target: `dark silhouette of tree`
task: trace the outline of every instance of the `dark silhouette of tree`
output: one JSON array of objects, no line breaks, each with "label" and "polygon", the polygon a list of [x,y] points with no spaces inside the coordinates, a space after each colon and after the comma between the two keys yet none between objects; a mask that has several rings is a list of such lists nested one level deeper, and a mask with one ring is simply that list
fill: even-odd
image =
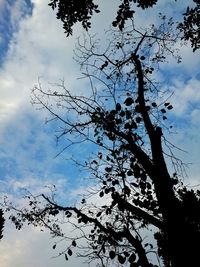
[{"label": "dark silhouette of tree", "polygon": [[[98,5],[94,3],[94,0],[84,0],[80,1],[74,0],[50,0],[49,6],[56,10],[57,7],[57,19],[60,19],[63,23],[63,27],[67,36],[71,35],[73,33],[72,28],[77,22],[81,22],[84,29],[87,30],[92,26],[90,20],[94,13],[99,13]],[[181,39],[189,40],[194,51],[200,47],[200,0],[193,0],[182,15],[183,15],[183,21],[178,23],[178,27],[183,34]],[[146,9],[154,7],[158,1],[156,0],[117,0],[120,4],[118,8],[117,15],[115,19],[111,24],[123,31],[126,21],[133,18],[135,12],[135,8],[138,7],[142,9]]]},{"label": "dark silhouette of tree", "polygon": [[1,240],[3,236],[3,232],[4,224],[5,220],[3,216],[3,212],[1,208],[0,210],[0,238]]},{"label": "dark silhouette of tree", "polygon": [[184,19],[183,22],[179,23],[178,27],[184,34],[182,38],[185,40],[190,40],[193,51],[195,51],[200,48],[200,1],[198,0],[192,0],[195,2],[196,6],[192,8],[188,7],[187,8],[186,12],[182,15],[184,15]]},{"label": "dark silhouette of tree", "polygon": [[[83,167],[94,181],[91,189],[77,205],[67,206],[56,201],[54,186],[49,195],[42,194],[38,196],[28,195],[29,207],[22,209],[13,208],[17,212],[9,218],[15,223],[17,229],[21,229],[24,222],[31,224],[48,228],[52,235],[68,242],[64,250],[59,253],[64,254],[67,261],[76,249],[80,255],[87,257],[88,261],[99,259],[102,267],[114,263],[123,265],[143,267],[157,266],[155,262],[167,267],[198,266],[200,261],[198,244],[200,240],[200,192],[191,190],[184,186],[182,182],[183,163],[173,155],[174,145],[167,140],[165,134],[170,128],[167,117],[169,112],[174,108],[169,101],[169,93],[163,90],[163,85],[156,82],[154,74],[167,57],[172,56],[180,63],[180,58],[173,49],[179,36],[172,19],[167,20],[164,15],[159,27],[153,25],[142,31],[135,28],[134,23],[122,30],[115,29],[108,31],[109,41],[107,47],[101,50],[99,44],[91,37],[79,43],[76,49],[76,59],[81,66],[83,74],[90,82],[90,89],[76,94],[67,89],[64,83],[53,89],[44,90],[40,83],[33,90],[32,95],[34,104],[49,111],[51,120],[59,122],[60,133],[57,139],[66,141],[65,150],[72,145],[90,143],[94,146],[94,153],[88,161],[75,161],[78,165]],[[72,236],[64,231],[61,226],[67,222],[78,231]],[[172,162],[173,169],[167,167],[166,159]],[[92,204],[91,198],[98,198],[98,204]],[[157,259],[151,259],[155,253]],[[81,243],[81,239],[85,239],[85,243]],[[57,243],[52,248],[56,249]]]}]

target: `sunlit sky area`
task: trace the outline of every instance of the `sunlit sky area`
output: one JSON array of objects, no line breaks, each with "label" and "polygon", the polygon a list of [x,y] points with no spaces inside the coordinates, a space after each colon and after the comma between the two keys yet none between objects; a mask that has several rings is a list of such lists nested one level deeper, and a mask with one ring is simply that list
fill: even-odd
[{"label": "sunlit sky area", "polygon": [[[73,37],[66,38],[61,23],[56,19],[56,15],[47,4],[48,0],[0,0],[0,195],[8,194],[12,200],[19,202],[23,201],[21,197],[25,188],[35,192],[42,190],[49,184],[56,184],[61,197],[75,202],[78,195],[87,185],[78,169],[67,161],[71,154],[81,156],[85,155],[80,146],[56,157],[62,148],[62,144],[56,146],[53,125],[44,123],[47,113],[37,110],[31,104],[31,88],[40,80],[45,87],[64,79],[66,85],[74,91],[85,85],[79,77],[81,77],[80,68],[73,59],[73,51],[76,39],[83,32],[79,24],[75,28]],[[169,63],[161,70],[159,79],[168,80],[170,89],[174,91],[171,101],[174,107],[173,116],[174,134],[171,138],[175,144],[187,152],[177,151],[177,155],[185,162],[189,163],[187,171],[188,175],[185,179],[185,183],[191,186],[200,184],[200,97],[200,57],[198,53],[194,55],[189,47],[179,47],[183,56],[182,63],[178,65],[174,62]],[[55,254],[52,249],[53,241],[47,233],[26,226],[23,231],[16,231],[14,226],[7,221],[3,238],[0,244],[0,266],[5,267],[53,267],[57,266],[62,267],[66,266],[66,262],[63,257],[54,258]],[[101,0],[101,4],[105,11],[93,17],[93,33],[97,32],[102,36],[104,30],[114,18],[113,1]],[[187,1],[171,1],[159,1],[158,10],[166,10],[173,15],[175,5],[187,4]],[[137,15],[137,20],[144,24],[156,18],[156,12],[152,15],[145,13],[145,23],[141,15]],[[88,266],[79,262],[82,260],[73,258],[69,263],[71,267]]]}]

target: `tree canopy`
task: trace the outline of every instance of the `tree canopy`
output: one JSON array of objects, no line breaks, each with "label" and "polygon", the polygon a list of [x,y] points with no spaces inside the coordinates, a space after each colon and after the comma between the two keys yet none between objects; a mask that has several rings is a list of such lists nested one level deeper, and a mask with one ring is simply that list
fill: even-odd
[{"label": "tree canopy", "polygon": [[[175,58],[180,64],[180,56],[174,48],[181,38],[192,40],[193,51],[197,51],[199,39],[194,31],[192,35],[188,32],[194,28],[198,34],[195,24],[199,15],[190,20],[191,14],[199,14],[199,2],[195,0],[196,8],[187,9],[183,24],[176,25],[173,19],[161,14],[159,25],[149,25],[142,29],[134,23],[124,24],[128,18],[132,22],[133,11],[132,7],[137,4],[142,8],[152,7],[158,1],[133,1],[123,0],[121,4],[112,28],[107,33],[107,46],[103,45],[89,35],[81,42],[79,39],[75,52],[76,61],[80,64],[83,75],[89,81],[90,87],[82,93],[73,91],[67,88],[64,82],[55,88],[45,90],[40,83],[32,89],[32,103],[49,111],[50,121],[56,121],[59,126],[58,140],[66,140],[65,149],[77,144],[82,145],[91,143],[95,151],[88,160],[81,161],[74,159],[76,163],[87,171],[89,177],[94,181],[88,193],[81,199],[79,204],[59,203],[56,199],[54,186],[49,193],[35,196],[30,193],[27,197],[29,206],[21,209],[8,205],[8,209],[17,211],[9,217],[20,230],[25,222],[49,229],[52,235],[68,242],[60,253],[67,260],[76,250],[81,255],[87,257],[88,261],[99,260],[101,266],[125,265],[139,267],[162,266],[169,267],[198,266],[200,262],[198,244],[200,240],[200,192],[186,187],[183,183],[183,162],[174,155],[175,145],[168,141],[166,133],[171,129],[169,117],[173,107],[170,101],[170,93],[162,83],[156,80],[156,74],[168,58]],[[58,18],[62,20],[67,34],[71,34],[74,23],[80,21],[86,30],[90,26],[89,21],[93,13],[98,11],[98,6],[91,1],[82,1],[79,6],[77,1],[55,1],[50,3],[54,9],[58,5]],[[76,231],[74,236],[64,231],[62,227],[66,222]],[[184,32],[184,36],[180,36],[180,27]],[[56,249],[56,241],[52,249]],[[190,27],[183,28],[189,23]]]},{"label": "tree canopy", "polygon": [[[71,35],[73,32],[72,28],[77,22],[81,22],[84,29],[87,30],[92,26],[90,20],[94,13],[99,13],[100,11],[98,7],[94,0],[82,0],[81,2],[76,0],[50,0],[49,6],[56,10],[57,7],[57,19],[60,19],[63,23],[63,27],[67,36]],[[182,21],[179,21],[178,26],[177,26],[183,34],[182,37],[183,40],[189,40],[194,51],[200,48],[200,0],[193,0],[182,15]],[[152,8],[157,4],[158,0],[117,0],[120,4],[118,8],[116,18],[113,20],[112,25],[119,28],[120,30],[124,29],[126,21],[134,17],[135,9],[137,7],[144,9]],[[176,0],[173,1],[176,2]]]}]

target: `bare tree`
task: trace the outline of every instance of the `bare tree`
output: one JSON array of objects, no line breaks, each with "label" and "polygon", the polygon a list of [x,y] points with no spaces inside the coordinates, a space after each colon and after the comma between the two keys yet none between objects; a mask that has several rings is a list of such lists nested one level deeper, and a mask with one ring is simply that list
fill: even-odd
[{"label": "bare tree", "polygon": [[[60,253],[65,255],[66,261],[75,248],[84,250],[80,254],[87,257],[88,261],[99,259],[102,267],[114,263],[123,265],[147,267],[156,266],[152,258],[152,254],[156,255],[158,265],[174,267],[191,266],[197,266],[200,261],[197,244],[200,239],[199,226],[200,219],[199,214],[199,193],[184,187],[181,180],[183,163],[173,155],[173,145],[167,141],[165,133],[171,129],[167,122],[167,114],[173,107],[169,101],[170,93],[163,89],[163,85],[155,81],[156,71],[169,55],[180,60],[173,48],[179,36],[173,27],[174,23],[164,16],[159,27],[154,26],[142,31],[135,28],[134,23],[123,31],[117,30],[108,31],[109,40],[106,48],[102,51],[97,42],[91,37],[79,42],[76,51],[76,60],[80,63],[84,77],[89,80],[91,90],[87,90],[83,93],[76,94],[67,89],[64,83],[52,89],[45,91],[40,84],[33,89],[32,94],[34,104],[49,111],[50,121],[54,120],[58,122],[59,128],[58,140],[65,140],[65,149],[72,145],[89,142],[96,148],[96,154],[85,163],[81,162],[76,162],[87,170],[90,176],[95,182],[91,188],[90,194],[86,195],[77,206],[71,206],[60,204],[55,200],[55,192],[53,188],[51,194],[38,196],[28,195],[29,207],[22,209],[15,208],[16,214],[10,217],[19,230],[25,221],[36,226],[40,225],[48,228],[54,236],[71,243]],[[72,225],[78,232],[77,236],[72,236],[68,233],[62,231],[62,225],[67,222]],[[98,204],[93,204],[89,201],[92,196],[101,199]],[[174,169],[167,167],[166,160],[171,160]],[[147,231],[152,239],[146,239],[144,235]],[[80,240],[85,239],[84,245]]]}]

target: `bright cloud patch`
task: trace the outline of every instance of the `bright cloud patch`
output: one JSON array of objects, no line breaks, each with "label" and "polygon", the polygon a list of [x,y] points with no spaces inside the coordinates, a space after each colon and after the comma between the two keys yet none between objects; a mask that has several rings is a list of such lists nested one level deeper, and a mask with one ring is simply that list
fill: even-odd
[{"label": "bright cloud patch", "polygon": [[33,5],[32,5],[30,0],[1,0],[0,5],[0,11],[1,15],[0,20],[0,65],[2,64],[5,58],[7,52],[9,48],[9,45],[12,39],[13,34],[19,29],[19,25],[22,19],[27,16],[30,16],[32,12]]},{"label": "bright cloud patch", "polygon": [[175,109],[174,111],[176,115],[181,116],[192,116],[192,121],[198,120],[198,114],[200,99],[200,80],[195,79],[191,79],[187,81],[181,80],[181,78],[174,80],[174,84],[171,88],[175,95],[171,98],[174,104]]}]

